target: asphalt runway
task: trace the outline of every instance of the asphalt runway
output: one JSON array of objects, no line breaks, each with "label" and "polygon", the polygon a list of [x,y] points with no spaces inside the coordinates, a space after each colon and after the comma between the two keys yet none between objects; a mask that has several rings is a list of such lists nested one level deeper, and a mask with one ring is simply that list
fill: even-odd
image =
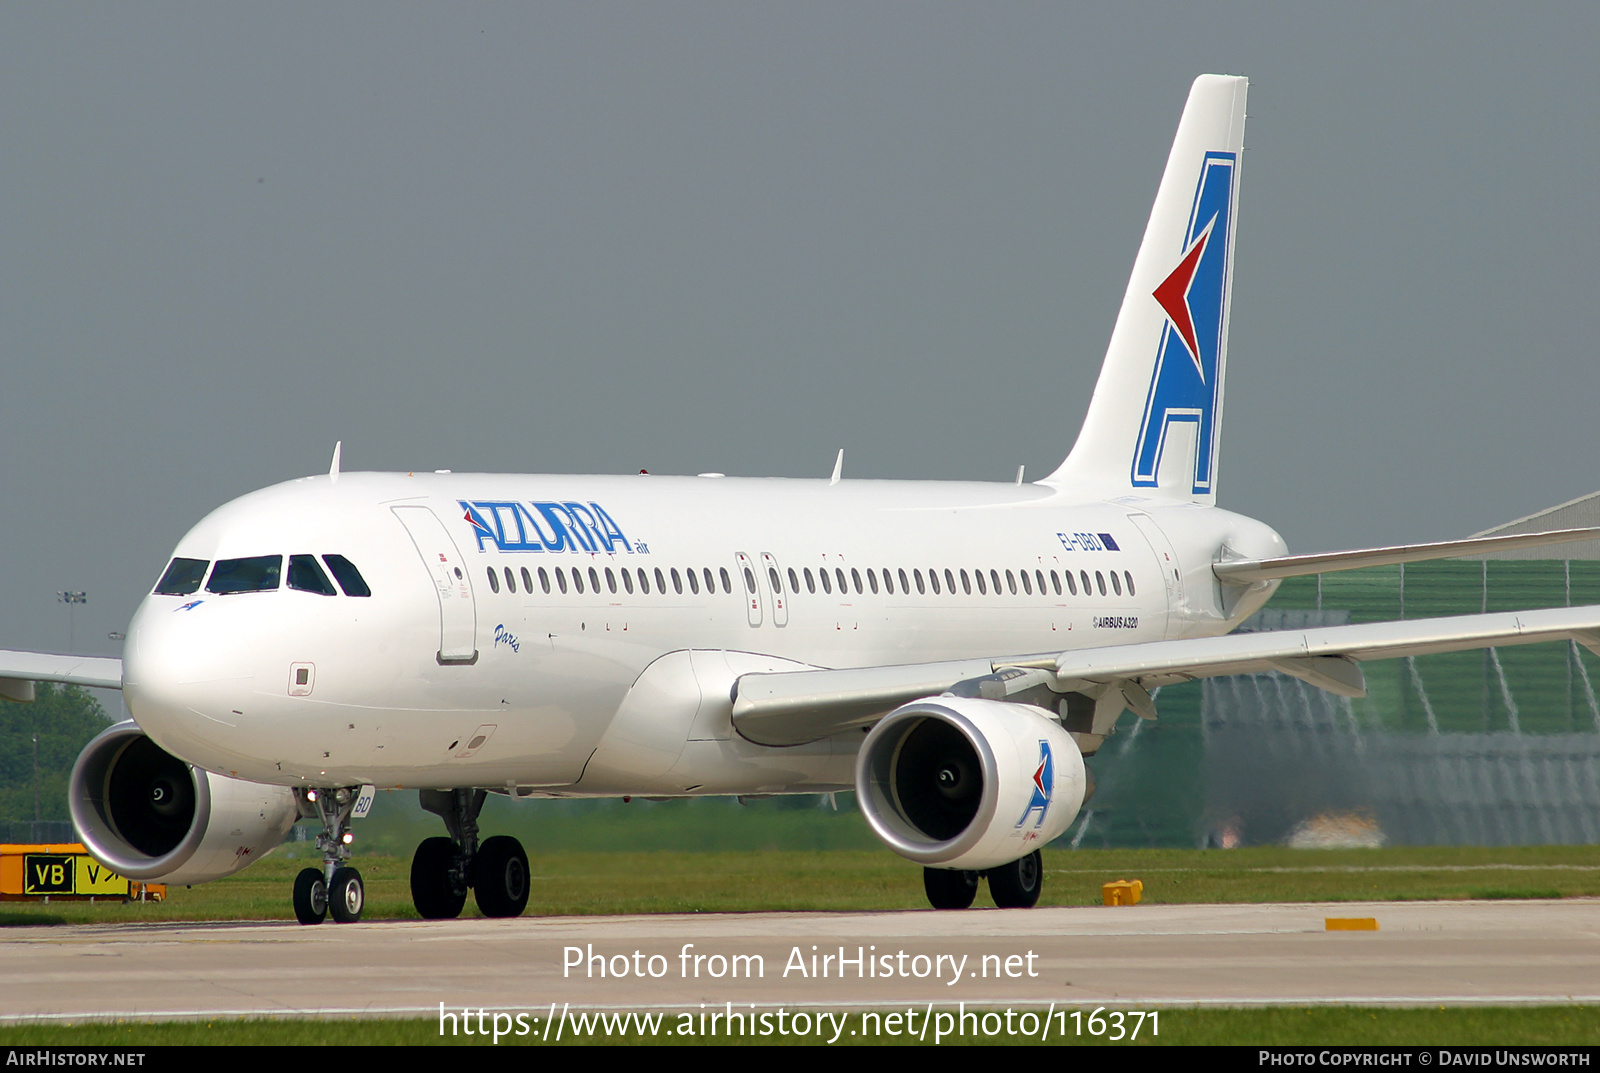
[{"label": "asphalt runway", "polygon": [[[1152,1007],[1275,1004],[1600,1004],[1600,900],[1054,908],[952,912],[720,914],[336,924],[246,923],[25,927],[0,930],[0,1022],[312,1015],[438,1015],[439,1007],[544,1012],[554,1007],[693,1010],[706,1007],[843,1007],[946,1004]],[[1326,931],[1327,918],[1375,917],[1379,931]]]}]

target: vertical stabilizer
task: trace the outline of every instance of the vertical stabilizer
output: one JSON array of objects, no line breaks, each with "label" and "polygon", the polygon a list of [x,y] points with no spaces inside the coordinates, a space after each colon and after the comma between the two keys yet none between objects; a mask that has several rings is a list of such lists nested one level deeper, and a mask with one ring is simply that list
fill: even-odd
[{"label": "vertical stabilizer", "polygon": [[1135,495],[1215,503],[1239,176],[1247,79],[1204,74],[1191,88],[1082,430],[1068,458],[1042,484],[1078,486],[1094,497]]}]

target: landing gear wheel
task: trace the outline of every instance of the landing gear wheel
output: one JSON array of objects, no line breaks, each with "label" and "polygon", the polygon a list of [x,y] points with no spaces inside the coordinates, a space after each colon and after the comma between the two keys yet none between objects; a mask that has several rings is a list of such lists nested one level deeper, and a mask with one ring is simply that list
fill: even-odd
[{"label": "landing gear wheel", "polygon": [[479,909],[488,917],[512,917],[520,915],[525,909],[529,896],[529,869],[526,855],[517,839],[503,835],[489,838],[481,844],[472,864],[474,893]]},{"label": "landing gear wheel", "polygon": [[321,924],[325,918],[328,908],[327,888],[322,871],[315,868],[305,868],[296,876],[293,892],[293,904],[296,917],[302,925]]},{"label": "landing gear wheel", "polygon": [[328,902],[334,921],[341,923],[352,923],[360,920],[364,906],[364,886],[359,872],[355,868],[341,867],[335,871],[328,892]]},{"label": "landing gear wheel", "polygon": [[931,868],[924,868],[924,888],[930,904],[937,909],[966,909],[972,905],[978,889],[978,873],[971,871]]},{"label": "landing gear wheel", "polygon": [[410,877],[410,887],[414,904],[420,916],[426,919],[453,919],[460,915],[466,899],[465,886],[458,888],[452,873],[461,850],[452,839],[445,837],[433,837],[420,842],[413,859]]},{"label": "landing gear wheel", "polygon": [[1041,894],[1043,873],[1041,852],[1036,850],[1028,856],[989,871],[988,876],[990,891],[997,908],[1030,908],[1036,905]]}]

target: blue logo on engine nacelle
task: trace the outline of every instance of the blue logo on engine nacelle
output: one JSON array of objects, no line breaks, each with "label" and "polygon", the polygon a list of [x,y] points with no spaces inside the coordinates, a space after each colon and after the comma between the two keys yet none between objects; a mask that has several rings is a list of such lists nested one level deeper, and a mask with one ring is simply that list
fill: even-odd
[{"label": "blue logo on engine nacelle", "polygon": [[488,542],[501,552],[612,552],[623,550],[633,554],[634,547],[608,513],[596,503],[540,501],[457,501],[464,511],[464,520],[471,525],[480,552]]},{"label": "blue logo on engine nacelle", "polygon": [[1053,754],[1047,741],[1042,739],[1038,741],[1040,748],[1039,762],[1033,777],[1033,790],[1026,810],[1015,826],[1021,828],[1036,811],[1038,818],[1034,825],[1035,829],[1043,826],[1053,792]]}]

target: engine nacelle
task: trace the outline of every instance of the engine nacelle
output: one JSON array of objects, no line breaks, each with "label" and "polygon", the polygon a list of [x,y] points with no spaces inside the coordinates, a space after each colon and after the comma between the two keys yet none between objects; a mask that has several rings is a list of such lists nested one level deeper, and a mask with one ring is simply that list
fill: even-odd
[{"label": "engine nacelle", "polygon": [[130,879],[178,884],[203,883],[237,872],[280,844],[298,817],[298,808],[290,788],[261,785],[216,775],[183,762],[161,749],[131,720],[113,726],[91,741],[76,760],[69,787],[69,808],[77,834],[95,858]]},{"label": "engine nacelle", "polygon": [[1081,754],[1068,733],[1038,707],[990,700],[944,696],[907,703],[881,720],[864,740],[857,759],[856,784],[859,804],[874,832],[894,851],[925,866],[974,870],[993,868],[1019,859],[1065,832],[1085,800],[1086,772]]}]

